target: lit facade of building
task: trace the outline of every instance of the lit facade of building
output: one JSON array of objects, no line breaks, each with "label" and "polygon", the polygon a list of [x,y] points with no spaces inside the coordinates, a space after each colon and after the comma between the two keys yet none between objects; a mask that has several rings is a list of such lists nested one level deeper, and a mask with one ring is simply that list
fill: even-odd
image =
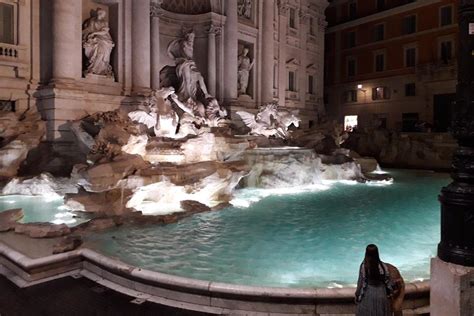
[{"label": "lit facade of building", "polygon": [[[160,70],[174,62],[167,54],[167,47],[170,42],[182,36],[183,32],[191,30],[195,33],[194,58],[211,94],[230,109],[231,114],[242,108],[254,110],[261,104],[276,101],[282,106],[300,110],[304,126],[317,119],[317,113],[323,104],[323,71],[325,18],[324,13],[328,4],[327,0],[238,0],[219,0],[201,1],[189,0],[169,1],[155,0],[0,0],[0,99],[3,108],[19,111],[37,108],[47,122],[47,141],[57,146],[74,142],[74,137],[68,127],[69,122],[99,111],[113,110],[123,106],[136,104],[153,89],[160,88]],[[82,32],[83,24],[98,7],[105,11],[113,45],[110,62],[114,76],[86,75]],[[239,58],[245,46],[249,51],[248,56],[253,63],[245,95],[238,92]]]},{"label": "lit facade of building", "polygon": [[457,69],[456,58],[458,29],[457,24],[457,0],[420,0],[416,1],[386,0],[369,1],[355,0],[333,0],[327,10],[328,26],[326,37],[325,90],[327,113],[338,120],[357,121],[358,128],[379,126],[402,131],[415,131],[417,123],[426,122],[433,126],[435,131],[446,131],[450,122],[451,108],[455,98]]}]

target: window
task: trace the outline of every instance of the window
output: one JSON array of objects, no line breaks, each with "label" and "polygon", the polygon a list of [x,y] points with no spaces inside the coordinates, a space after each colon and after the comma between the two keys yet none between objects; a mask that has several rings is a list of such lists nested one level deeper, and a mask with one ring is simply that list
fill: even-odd
[{"label": "window", "polygon": [[289,11],[289,27],[295,29],[296,27],[296,10],[294,8],[290,8]]},{"label": "window", "polygon": [[385,70],[385,54],[381,53],[375,55],[375,71],[377,72],[381,72]]},{"label": "window", "polygon": [[449,64],[453,57],[453,42],[451,41],[444,41],[440,43],[440,58],[441,62],[445,64]]},{"label": "window", "polygon": [[378,12],[385,10],[385,6],[386,6],[385,0],[377,0],[377,11],[380,11]]},{"label": "window", "polygon": [[405,96],[416,96],[416,84],[414,83],[409,83],[405,84]]},{"label": "window", "polygon": [[358,91],[356,90],[348,90],[350,91],[346,91],[346,102],[350,103],[357,102],[358,98]]},{"label": "window", "polygon": [[357,2],[354,0],[349,3],[349,19],[352,20],[357,18]]},{"label": "window", "polygon": [[385,26],[384,24],[379,24],[375,26],[374,33],[374,40],[376,41],[380,41],[384,40]]},{"label": "window", "polygon": [[288,90],[294,92],[296,92],[296,73],[293,71],[289,71],[288,82]]},{"label": "window", "polygon": [[451,6],[444,6],[446,7],[441,7],[440,12],[440,26],[452,25],[451,24],[453,23],[453,7]]},{"label": "window", "polygon": [[315,90],[315,82],[314,77],[313,75],[309,75],[308,78],[308,93],[310,94],[314,94]]},{"label": "window", "polygon": [[372,100],[379,100],[390,99],[389,89],[386,87],[377,87],[372,89]]},{"label": "window", "polygon": [[349,58],[347,61],[347,75],[350,77],[352,77],[356,75],[356,60],[353,58]]},{"label": "window", "polygon": [[352,48],[356,46],[356,32],[354,31],[352,31],[347,33],[347,46],[348,48]]},{"label": "window", "polygon": [[2,3],[0,3],[0,43],[14,44],[14,9],[13,5]]},{"label": "window", "polygon": [[416,16],[414,15],[410,15],[412,16],[408,16],[403,19],[403,34],[412,34],[416,32]]},{"label": "window", "polygon": [[405,66],[408,67],[415,67],[416,65],[416,48],[408,48],[406,49],[405,50]]},{"label": "window", "polygon": [[350,132],[355,128],[357,128],[358,122],[358,116],[356,115],[348,115],[344,117],[344,130]]}]

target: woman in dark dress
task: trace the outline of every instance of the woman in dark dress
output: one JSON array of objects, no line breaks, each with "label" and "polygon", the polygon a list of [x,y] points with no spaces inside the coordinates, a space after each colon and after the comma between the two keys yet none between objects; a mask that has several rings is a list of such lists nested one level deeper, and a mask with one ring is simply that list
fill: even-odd
[{"label": "woman in dark dress", "polygon": [[356,300],[357,307],[356,316],[392,316],[391,301],[391,297],[393,293],[393,286],[390,277],[389,269],[386,263],[385,263],[380,260],[377,246],[371,244],[367,246],[364,260],[361,264],[360,268],[355,300]]}]

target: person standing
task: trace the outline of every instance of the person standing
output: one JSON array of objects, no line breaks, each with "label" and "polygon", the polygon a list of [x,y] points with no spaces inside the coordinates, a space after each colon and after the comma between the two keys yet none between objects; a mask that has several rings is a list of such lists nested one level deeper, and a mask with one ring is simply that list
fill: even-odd
[{"label": "person standing", "polygon": [[[378,248],[373,244],[369,244],[366,249],[365,257],[360,266],[356,293],[355,294],[355,301],[357,305],[356,316],[392,316],[392,299],[396,297],[397,306],[395,310],[401,309],[400,296],[405,292],[401,290],[404,287],[403,280],[397,269],[392,265],[385,263],[380,260]],[[391,271],[394,275],[392,279]]]}]

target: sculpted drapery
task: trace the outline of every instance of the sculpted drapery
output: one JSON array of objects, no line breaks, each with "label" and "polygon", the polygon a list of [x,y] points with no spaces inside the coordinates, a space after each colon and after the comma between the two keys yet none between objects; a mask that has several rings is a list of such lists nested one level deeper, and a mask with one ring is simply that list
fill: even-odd
[{"label": "sculpted drapery", "polygon": [[86,73],[110,77],[114,76],[112,67],[110,64],[110,57],[112,50],[115,45],[110,34],[106,13],[103,9],[98,8],[91,13],[91,17],[85,21],[83,25],[82,38],[84,53],[88,60]]}]

